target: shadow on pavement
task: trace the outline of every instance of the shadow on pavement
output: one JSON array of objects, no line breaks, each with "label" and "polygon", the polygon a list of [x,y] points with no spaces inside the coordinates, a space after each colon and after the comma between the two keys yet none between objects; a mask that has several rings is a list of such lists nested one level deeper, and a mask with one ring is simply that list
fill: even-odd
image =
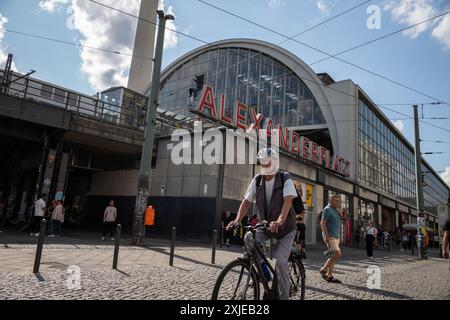
[{"label": "shadow on pavement", "polygon": [[45,282],[45,280],[40,273],[36,273],[33,275],[35,275],[38,280],[38,281],[43,282]]},{"label": "shadow on pavement", "polygon": [[[358,286],[343,283],[341,284],[337,284],[337,286],[344,286],[359,292],[365,292],[382,296],[399,300],[399,299],[406,300],[414,300],[410,297],[405,295],[400,294],[379,289],[370,289]],[[353,296],[347,295],[334,290],[327,290],[310,286],[306,286],[307,291],[308,290],[326,294],[330,294],[334,296],[340,297],[344,299],[351,300],[360,300]]]},{"label": "shadow on pavement", "polygon": [[119,269],[111,269],[114,270],[128,277],[130,277],[130,274],[126,273],[127,272],[122,271]]},{"label": "shadow on pavement", "polygon": [[412,300],[414,299],[410,297],[405,295],[393,292],[380,289],[371,289],[364,287],[348,284],[343,283],[342,285],[354,290],[366,292],[383,296],[396,299],[408,300]]},{"label": "shadow on pavement", "polygon": [[348,300],[357,300],[356,298],[349,295],[344,294],[334,291],[327,290],[319,288],[308,286],[306,286],[306,290],[309,291],[309,290],[312,291],[329,295],[332,294],[333,296],[337,296]]},{"label": "shadow on pavement", "polygon": [[[199,264],[204,266],[211,267],[219,269],[221,269],[224,267],[221,265],[206,263],[205,262],[190,258],[185,257],[175,254],[174,253],[174,258],[175,258],[187,261],[195,264]],[[170,256],[170,252],[167,252],[166,249],[159,248],[143,247],[146,249],[154,251],[165,255]]]},{"label": "shadow on pavement", "polygon": [[[44,242],[47,245],[70,245],[79,249],[81,245],[100,246],[109,246],[114,247],[115,242],[108,238],[105,240],[101,240],[102,233],[87,231],[65,231],[63,230],[60,237],[56,238],[46,236]],[[31,236],[27,233],[21,232],[15,229],[10,228],[0,234],[0,244],[7,248],[16,245],[36,245],[38,237]],[[124,233],[121,238],[120,245],[123,247],[134,247],[138,248],[143,247],[170,247],[170,239],[153,237],[145,237],[142,244],[138,246],[133,244],[131,234]],[[203,242],[187,241],[181,238],[176,240],[177,247],[183,248],[188,247],[211,248],[211,244]]]}]

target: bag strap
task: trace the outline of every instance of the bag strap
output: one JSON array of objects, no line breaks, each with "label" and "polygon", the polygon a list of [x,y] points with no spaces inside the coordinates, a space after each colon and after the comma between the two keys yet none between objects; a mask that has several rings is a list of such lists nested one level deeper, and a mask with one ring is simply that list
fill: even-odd
[{"label": "bag strap", "polygon": [[[288,172],[284,171],[281,172],[282,178],[282,186],[284,189],[284,184],[286,180],[289,180],[287,179],[288,175]],[[301,198],[296,187],[295,186],[294,184],[294,188],[296,192],[298,198]]]},{"label": "bag strap", "polygon": [[260,174],[259,173],[256,177],[256,188],[258,188],[260,184],[262,179],[262,175]]}]

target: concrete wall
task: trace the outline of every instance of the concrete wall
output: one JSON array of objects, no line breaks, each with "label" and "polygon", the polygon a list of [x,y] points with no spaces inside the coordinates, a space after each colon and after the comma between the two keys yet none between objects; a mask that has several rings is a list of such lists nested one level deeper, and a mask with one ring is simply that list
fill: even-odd
[{"label": "concrete wall", "polygon": [[216,197],[217,184],[217,180],[219,165],[191,164],[187,164],[175,165],[171,159],[171,151],[166,148],[170,142],[169,138],[159,140],[158,146],[156,166],[152,173],[152,183],[150,191],[151,196],[186,197]]},{"label": "concrete wall", "polygon": [[294,175],[314,181],[316,181],[317,177],[317,171],[315,168],[302,164],[300,161],[287,156],[282,155],[280,159],[280,169],[290,172],[293,176]]},{"label": "concrete wall", "polygon": [[[253,165],[244,165],[225,165],[224,173],[223,194],[224,198],[236,200],[241,201],[250,183],[253,178]],[[255,168],[255,175],[259,172],[258,168]]]},{"label": "concrete wall", "polygon": [[117,170],[113,171],[94,172],[92,176],[90,192],[90,195],[95,196],[136,196],[137,192],[137,184],[138,170]]},{"label": "concrete wall", "polygon": [[[315,197],[314,202],[317,209],[317,211],[316,212],[324,207],[326,203],[326,201],[324,198],[324,190],[323,186],[319,185],[316,185],[314,189],[315,193]],[[322,237],[321,234],[321,228],[319,224],[317,222],[315,218],[314,220],[314,224],[311,228],[311,229],[313,233],[312,242],[318,244],[323,243]]]},{"label": "concrete wall", "polygon": [[[333,121],[327,123],[329,127],[334,127],[338,137],[332,138],[334,150],[335,153],[343,157],[351,162],[350,171],[350,179],[355,182],[357,181],[357,157],[358,145],[357,136],[358,132],[357,119],[358,114],[357,111],[357,88],[351,80],[346,80],[331,84],[325,89],[328,99],[331,103],[330,111],[333,115]],[[330,130],[331,135],[334,130]]]},{"label": "concrete wall", "polygon": [[337,177],[333,175],[326,174],[325,177],[325,185],[329,187],[335,188],[342,191],[346,192],[350,194],[353,194],[353,184]]},{"label": "concrete wall", "polygon": [[40,103],[4,95],[0,95],[0,115],[14,119],[18,119],[45,126],[67,130],[71,121],[72,114],[68,111],[61,108]]}]

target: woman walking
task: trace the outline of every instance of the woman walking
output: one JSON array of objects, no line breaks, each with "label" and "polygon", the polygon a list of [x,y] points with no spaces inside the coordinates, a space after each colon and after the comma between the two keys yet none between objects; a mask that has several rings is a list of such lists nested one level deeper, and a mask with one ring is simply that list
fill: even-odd
[{"label": "woman walking", "polygon": [[377,233],[376,228],[373,227],[373,223],[371,222],[369,222],[369,226],[367,227],[366,234],[366,247],[367,255],[369,260],[373,260],[373,248],[374,240],[376,239]]},{"label": "woman walking", "polygon": [[51,233],[48,237],[59,237],[60,235],[61,229],[61,225],[64,221],[64,215],[65,211],[61,200],[57,200],[56,206],[53,210],[51,217]]}]

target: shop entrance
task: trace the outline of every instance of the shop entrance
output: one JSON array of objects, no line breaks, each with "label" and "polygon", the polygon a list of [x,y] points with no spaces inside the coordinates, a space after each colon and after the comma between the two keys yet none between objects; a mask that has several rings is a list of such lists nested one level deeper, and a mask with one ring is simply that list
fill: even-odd
[{"label": "shop entrance", "polygon": [[88,215],[87,207],[88,199],[88,192],[90,189],[92,174],[91,170],[80,168],[70,168],[69,171],[64,201],[66,210],[65,222],[64,225],[71,228],[79,228],[84,229],[87,227]]},{"label": "shop entrance", "polygon": [[391,208],[383,207],[382,208],[382,229],[383,231],[394,232],[395,228],[395,210]]}]

